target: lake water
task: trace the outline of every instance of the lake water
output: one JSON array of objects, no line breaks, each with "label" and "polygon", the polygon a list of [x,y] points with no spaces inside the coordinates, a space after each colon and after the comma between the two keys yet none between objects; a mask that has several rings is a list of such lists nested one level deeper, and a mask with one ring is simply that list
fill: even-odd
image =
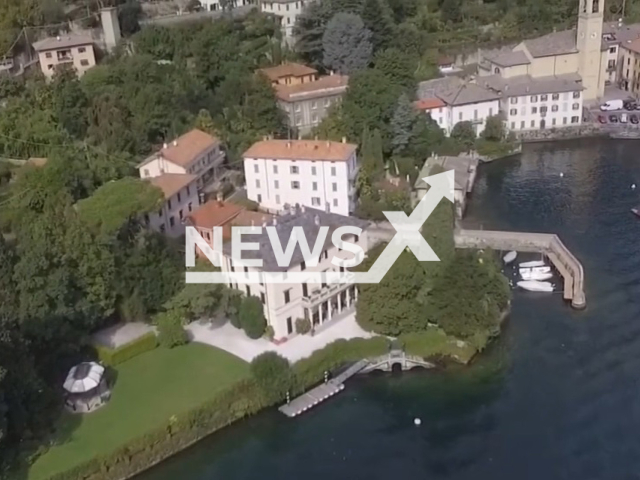
[{"label": "lake water", "polygon": [[[482,166],[465,221],[468,226],[556,233],[582,262],[586,273],[587,310],[574,312],[557,294],[514,293],[513,311],[501,338],[469,367],[453,367],[445,371],[365,376],[349,381],[344,392],[296,420],[271,410],[220,432],[142,475],[137,480],[272,480],[303,478],[307,480],[386,480],[392,478],[470,480],[640,479],[640,222],[629,210],[640,201],[640,143],[618,140],[546,144],[527,147],[521,157]],[[420,428],[413,424],[414,417],[423,419]]]}]

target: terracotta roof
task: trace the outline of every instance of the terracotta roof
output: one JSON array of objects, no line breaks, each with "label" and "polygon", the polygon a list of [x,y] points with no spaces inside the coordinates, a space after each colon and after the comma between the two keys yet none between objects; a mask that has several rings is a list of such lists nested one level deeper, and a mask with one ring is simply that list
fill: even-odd
[{"label": "terracotta roof", "polygon": [[440,99],[436,97],[431,98],[427,98],[418,100],[414,102],[415,108],[422,110],[427,110],[437,108],[441,108],[447,105]]},{"label": "terracotta roof", "polygon": [[194,226],[204,228],[212,228],[216,226],[220,226],[225,224],[238,215],[244,208],[232,203],[215,200],[210,200],[188,215],[187,217]]},{"label": "terracotta roof", "polygon": [[259,71],[263,73],[272,81],[276,81],[282,77],[293,76],[300,76],[316,74],[317,70],[298,63],[284,63],[274,67],[260,69]]},{"label": "terracotta roof", "polygon": [[263,140],[252,145],[243,155],[243,157],[300,160],[325,161],[347,161],[356,150],[357,145],[353,144],[337,142],[316,140]]},{"label": "terracotta roof", "polygon": [[147,179],[154,185],[160,188],[163,192],[166,199],[169,198],[191,183],[195,181],[197,177],[195,175],[185,174],[180,174],[166,173],[159,176]]},{"label": "terracotta roof", "polygon": [[335,74],[322,77],[315,81],[294,85],[275,85],[276,96],[282,100],[289,101],[297,99],[296,97],[301,97],[308,98],[332,95],[343,93],[346,89],[348,85],[349,77]]},{"label": "terracotta roof", "polygon": [[194,129],[179,137],[172,142],[168,144],[166,148],[162,148],[157,154],[162,156],[173,163],[185,167],[189,165],[197,156],[207,149],[215,145],[220,143],[218,139],[198,129]]},{"label": "terracotta roof", "polygon": [[33,48],[37,51],[55,50],[65,48],[93,44],[93,40],[90,36],[72,35],[68,35],[66,36],[52,37],[46,38],[37,42],[33,43]]},{"label": "terracotta roof", "polygon": [[232,225],[241,226],[260,226],[264,223],[270,223],[275,216],[267,213],[247,210],[243,210],[236,216],[231,221]]},{"label": "terracotta roof", "polygon": [[33,166],[40,167],[44,166],[47,162],[49,158],[37,157],[32,157],[28,159],[26,163]]}]

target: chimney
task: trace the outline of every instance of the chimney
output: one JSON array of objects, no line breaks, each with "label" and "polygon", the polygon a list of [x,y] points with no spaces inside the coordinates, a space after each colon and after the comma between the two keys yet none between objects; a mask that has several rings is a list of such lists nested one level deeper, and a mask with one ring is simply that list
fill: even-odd
[{"label": "chimney", "polygon": [[318,138],[318,135],[315,135],[314,137],[314,141],[315,139],[317,142]]},{"label": "chimney", "polygon": [[316,226],[320,226],[320,220],[318,215],[315,215],[314,220],[314,222]]},{"label": "chimney", "polygon": [[173,144],[174,147],[178,145],[178,143],[176,139],[175,141],[174,139]]},{"label": "chimney", "polygon": [[291,148],[291,141],[287,141],[287,148]]},{"label": "chimney", "polygon": [[330,141],[327,141],[326,144],[327,148],[331,147],[330,146]]},{"label": "chimney", "polygon": [[167,143],[163,143],[163,149],[166,149],[168,147]]},{"label": "chimney", "polygon": [[56,39],[57,41],[61,41],[61,37],[59,36],[57,36]]},{"label": "chimney", "polygon": [[216,199],[219,205],[222,205],[224,198],[223,194],[222,192],[218,192],[216,195]]},{"label": "chimney", "polygon": [[346,143],[346,136],[343,136],[342,138],[342,142],[343,144]]},{"label": "chimney", "polygon": [[273,220],[272,224],[275,226],[277,225],[277,218],[274,217]]}]

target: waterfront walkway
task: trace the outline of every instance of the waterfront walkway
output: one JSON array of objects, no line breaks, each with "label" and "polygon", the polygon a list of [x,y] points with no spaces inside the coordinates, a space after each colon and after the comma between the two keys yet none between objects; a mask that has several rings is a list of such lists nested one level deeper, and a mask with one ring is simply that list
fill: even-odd
[{"label": "waterfront walkway", "polygon": [[584,290],[584,271],[582,265],[555,234],[501,231],[473,230],[457,229],[454,234],[456,248],[489,248],[506,251],[514,250],[521,252],[537,252],[546,255],[564,279],[564,298],[570,301],[572,306],[577,309],[586,308],[586,300]]}]

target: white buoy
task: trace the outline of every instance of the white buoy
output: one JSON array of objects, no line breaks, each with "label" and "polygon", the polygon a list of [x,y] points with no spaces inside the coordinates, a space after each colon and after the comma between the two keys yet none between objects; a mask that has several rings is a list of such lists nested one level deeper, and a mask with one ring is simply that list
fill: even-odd
[{"label": "white buoy", "polygon": [[421,424],[421,420],[420,418],[416,418],[414,419],[414,423],[416,426],[420,426]]},{"label": "white buoy", "polygon": [[564,176],[564,173],[562,172],[561,171],[559,176],[562,177]]},{"label": "white buoy", "polygon": [[631,187],[632,191],[634,189],[636,189],[636,184],[632,184]]}]

